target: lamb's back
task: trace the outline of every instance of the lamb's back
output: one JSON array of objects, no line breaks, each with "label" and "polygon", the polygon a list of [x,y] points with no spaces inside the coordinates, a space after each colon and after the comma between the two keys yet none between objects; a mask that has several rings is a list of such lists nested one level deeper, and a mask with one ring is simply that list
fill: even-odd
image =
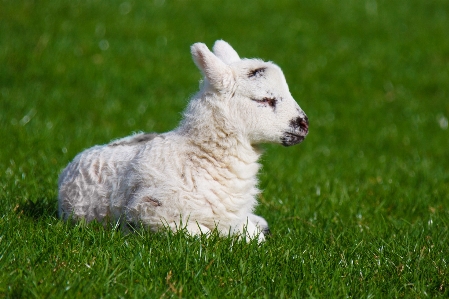
[{"label": "lamb's back", "polygon": [[72,217],[76,219],[83,219],[90,221],[96,219],[102,222],[105,217],[111,217],[111,198],[119,196],[119,188],[122,180],[124,179],[130,163],[149,142],[156,137],[156,134],[139,134],[132,136],[117,140],[105,145],[92,147],[78,154],[70,164],[64,169],[59,178],[59,216],[65,219]]}]

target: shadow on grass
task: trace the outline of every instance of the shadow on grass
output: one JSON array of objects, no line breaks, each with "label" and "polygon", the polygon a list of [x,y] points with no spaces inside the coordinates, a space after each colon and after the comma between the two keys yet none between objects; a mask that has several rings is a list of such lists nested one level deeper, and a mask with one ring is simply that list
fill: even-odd
[{"label": "shadow on grass", "polygon": [[57,200],[53,199],[49,200],[48,198],[39,198],[35,200],[28,200],[18,205],[18,206],[15,210],[15,212],[36,220],[43,217],[57,217]]}]

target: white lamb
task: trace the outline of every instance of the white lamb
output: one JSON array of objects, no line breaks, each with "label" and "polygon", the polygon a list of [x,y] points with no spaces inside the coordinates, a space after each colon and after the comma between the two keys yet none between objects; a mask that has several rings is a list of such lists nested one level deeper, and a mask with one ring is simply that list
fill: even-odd
[{"label": "white lamb", "polygon": [[59,215],[64,219],[83,219],[88,222],[95,219],[101,222],[111,221],[142,226],[155,232],[164,226],[174,230],[185,229],[192,235],[210,232],[215,229],[222,235],[239,234],[248,240],[254,238],[262,242],[269,231],[267,222],[262,217],[252,214],[257,202],[256,198],[259,193],[257,175],[260,166],[257,162],[261,154],[256,145],[263,143],[278,143],[288,146],[300,143],[308,133],[308,119],[291,95],[281,69],[273,63],[255,59],[240,59],[235,50],[225,41],[220,40],[215,43],[212,53],[204,43],[195,43],[191,48],[192,58],[204,76],[200,91],[193,97],[184,113],[184,118],[177,129],[163,134],[139,134],[114,141],[106,145],[92,147],[78,154],[59,177]]}]

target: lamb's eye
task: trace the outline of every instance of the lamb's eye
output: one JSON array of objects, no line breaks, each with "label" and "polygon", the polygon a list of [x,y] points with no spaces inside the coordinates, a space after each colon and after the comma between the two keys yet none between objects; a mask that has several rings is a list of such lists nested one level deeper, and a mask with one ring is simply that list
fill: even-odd
[{"label": "lamb's eye", "polygon": [[252,100],[260,103],[267,104],[271,107],[275,108],[277,101],[275,98],[269,97],[265,97],[259,100],[257,99],[252,99]]}]

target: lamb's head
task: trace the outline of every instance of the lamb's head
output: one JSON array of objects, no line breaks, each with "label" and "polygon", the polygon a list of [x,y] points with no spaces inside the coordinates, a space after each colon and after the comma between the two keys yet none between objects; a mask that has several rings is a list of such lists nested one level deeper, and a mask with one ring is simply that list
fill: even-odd
[{"label": "lamb's head", "polygon": [[220,109],[216,113],[224,116],[226,120],[226,125],[238,131],[248,139],[251,144],[268,143],[279,143],[288,146],[300,143],[308,133],[308,118],[290,94],[289,89],[282,71],[277,65],[257,59],[241,59],[234,49],[226,42],[218,40],[213,47],[214,54],[203,43],[196,43],[191,48],[193,59],[205,78],[202,91],[209,94],[218,94],[213,99],[218,102],[215,109]]}]

